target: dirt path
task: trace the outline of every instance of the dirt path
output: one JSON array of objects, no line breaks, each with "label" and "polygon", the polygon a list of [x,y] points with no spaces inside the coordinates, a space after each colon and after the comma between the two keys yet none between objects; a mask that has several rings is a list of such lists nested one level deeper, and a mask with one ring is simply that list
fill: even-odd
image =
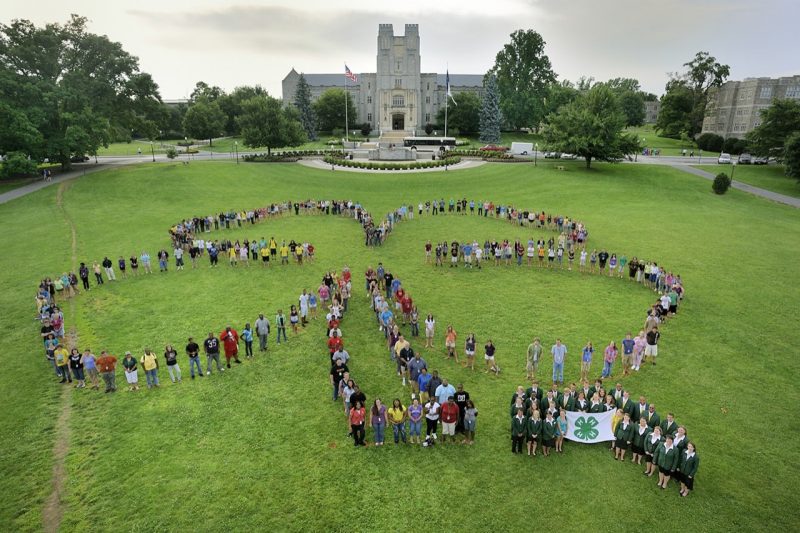
[{"label": "dirt path", "polygon": [[[61,407],[55,428],[56,436],[53,447],[53,467],[51,485],[51,491],[43,510],[43,528],[46,533],[55,532],[59,530],[64,511],[64,504],[62,500],[66,478],[66,459],[69,451],[71,407],[71,386],[64,386],[61,391],[60,403]],[[59,184],[56,199],[57,206],[70,229],[71,235],[71,263],[73,271],[77,270],[77,233],[74,225],[63,205],[63,197],[73,180],[68,180]],[[67,346],[71,348],[77,346],[78,342],[77,329],[73,326],[67,331]],[[69,316],[74,317],[75,311],[74,297],[69,302]]]}]

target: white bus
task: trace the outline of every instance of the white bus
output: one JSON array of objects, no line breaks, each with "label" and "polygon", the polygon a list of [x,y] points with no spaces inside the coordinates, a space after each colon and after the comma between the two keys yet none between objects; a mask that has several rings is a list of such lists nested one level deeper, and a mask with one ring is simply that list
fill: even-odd
[{"label": "white bus", "polygon": [[456,139],[453,137],[404,137],[404,146],[413,150],[424,151],[429,151],[452,150],[456,145]]}]

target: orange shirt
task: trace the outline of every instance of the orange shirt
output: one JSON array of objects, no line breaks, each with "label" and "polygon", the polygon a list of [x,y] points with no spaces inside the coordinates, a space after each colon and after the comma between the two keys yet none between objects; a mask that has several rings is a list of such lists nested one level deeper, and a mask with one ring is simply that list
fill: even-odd
[{"label": "orange shirt", "polygon": [[112,355],[107,355],[101,357],[96,360],[96,365],[100,372],[114,372],[117,359]]}]

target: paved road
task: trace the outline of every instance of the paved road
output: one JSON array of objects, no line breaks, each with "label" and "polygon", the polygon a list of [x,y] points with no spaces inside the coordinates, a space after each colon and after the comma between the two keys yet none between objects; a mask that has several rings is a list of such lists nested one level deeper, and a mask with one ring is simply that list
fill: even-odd
[{"label": "paved road", "polygon": [[[423,168],[418,168],[407,170],[375,170],[337,166],[334,171],[377,173],[390,173],[394,174],[401,173],[424,172],[445,172],[445,167]],[[457,164],[448,166],[448,170],[456,170],[479,167],[487,162],[480,160],[464,160]],[[298,163],[308,167],[326,170],[331,170],[331,166],[320,159],[301,159]]]}]

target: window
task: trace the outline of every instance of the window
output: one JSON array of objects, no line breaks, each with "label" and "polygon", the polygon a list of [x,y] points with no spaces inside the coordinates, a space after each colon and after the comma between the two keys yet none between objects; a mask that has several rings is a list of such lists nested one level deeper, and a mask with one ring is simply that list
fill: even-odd
[{"label": "window", "polygon": [[426,123],[430,123],[430,113],[426,113],[425,117],[425,121]]},{"label": "window", "polygon": [[372,121],[372,113],[367,113],[367,122],[371,123]]},{"label": "window", "polygon": [[371,96],[367,96],[367,104],[372,104],[372,98]]},{"label": "window", "polygon": [[430,96],[426,96],[426,104],[430,104]]},{"label": "window", "polygon": [[368,82],[368,90],[371,89],[371,82]]},{"label": "window", "polygon": [[787,98],[800,98],[800,86],[789,86],[786,91],[785,96]]},{"label": "window", "polygon": [[772,87],[762,87],[760,93],[760,98],[771,98],[772,94]]},{"label": "window", "polygon": [[405,105],[404,102],[404,96],[400,95],[394,95],[392,101],[392,106],[395,107],[402,107]]},{"label": "window", "polygon": [[401,70],[401,62],[399,61],[397,61],[396,66],[396,70]]},{"label": "window", "polygon": [[402,79],[398,78],[396,78],[395,81],[395,88],[402,88]]},{"label": "window", "polygon": [[430,91],[430,82],[427,82],[427,90]]}]

